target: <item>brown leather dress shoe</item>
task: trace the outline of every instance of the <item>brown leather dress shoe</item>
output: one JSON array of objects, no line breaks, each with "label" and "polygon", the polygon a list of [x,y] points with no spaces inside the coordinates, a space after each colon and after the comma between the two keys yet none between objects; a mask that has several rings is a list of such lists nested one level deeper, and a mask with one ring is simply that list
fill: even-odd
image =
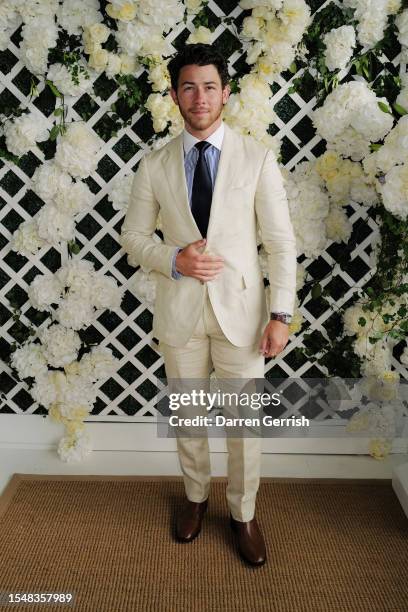
[{"label": "brown leather dress shoe", "polygon": [[184,507],[179,516],[177,517],[176,532],[177,539],[182,542],[190,542],[200,533],[202,520],[208,504],[208,498],[204,501],[199,503],[193,502],[187,499]]},{"label": "brown leather dress shoe", "polygon": [[238,549],[241,557],[251,565],[259,566],[264,564],[266,560],[266,549],[264,540],[255,516],[251,521],[243,522],[235,520],[230,513],[230,524],[237,537],[238,545]]}]

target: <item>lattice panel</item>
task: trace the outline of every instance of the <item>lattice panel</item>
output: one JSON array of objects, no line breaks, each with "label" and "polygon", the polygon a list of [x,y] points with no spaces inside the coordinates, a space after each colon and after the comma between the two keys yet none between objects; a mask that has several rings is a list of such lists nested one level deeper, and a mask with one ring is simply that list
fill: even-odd
[{"label": "lattice panel", "polygon": [[[131,119],[131,124],[119,131],[116,137],[104,142],[97,169],[86,181],[94,196],[93,210],[78,218],[76,240],[81,249],[79,256],[94,262],[96,270],[112,276],[126,288],[121,313],[105,311],[95,323],[81,333],[82,337],[110,348],[120,361],[116,373],[100,387],[92,415],[104,417],[133,416],[146,418],[155,416],[157,403],[164,393],[156,378],[165,378],[163,361],[152,333],[152,310],[130,289],[136,269],[128,265],[127,256],[121,249],[118,239],[124,213],[113,208],[107,196],[115,178],[135,171],[140,159],[148,149],[146,143],[154,135],[151,118],[138,112],[122,115],[123,120]],[[0,320],[1,324],[0,351],[3,358],[9,353],[16,329],[8,299],[17,302],[22,312],[22,323],[45,324],[46,314],[39,322],[38,312],[29,306],[26,290],[37,273],[55,272],[68,258],[65,249],[44,248],[28,260],[10,249],[11,235],[22,221],[31,219],[45,203],[30,189],[31,178],[37,166],[53,156],[55,144],[46,144],[38,156],[30,153],[23,157],[20,167],[0,160],[0,245],[1,253],[0,276]],[[334,275],[322,283],[329,288],[330,297],[312,299],[309,294],[300,308],[305,320],[302,332],[294,337],[277,360],[268,360],[265,370],[267,378],[320,377],[323,372],[311,362],[295,354],[294,349],[301,345],[304,331],[318,330],[327,335],[325,326],[333,313],[330,306],[346,304],[358,286],[363,285],[373,273],[369,259],[372,242],[377,239],[378,229],[370,209],[351,202],[346,211],[353,224],[353,237],[356,241],[348,268],[336,266]],[[270,131],[282,140],[283,162],[289,170],[302,160],[311,160],[324,152],[325,144],[316,134],[309,116],[315,105],[315,99],[287,93],[295,74],[287,72],[282,74],[274,86],[273,104],[278,117]],[[36,108],[48,119],[55,108],[55,99],[42,83],[38,84],[39,96],[29,102],[31,75],[20,60],[20,29],[13,34],[7,50],[0,54],[0,106],[11,103]],[[69,113],[67,120],[83,120],[96,131],[110,121],[107,111],[119,98],[116,82],[102,74],[96,79],[92,88],[79,99],[66,97]],[[218,24],[215,34],[228,59],[231,75],[247,66],[236,36],[245,13],[231,0],[210,1],[208,6],[213,24]],[[2,393],[0,413],[16,413],[45,414],[46,410],[33,401],[26,384],[15,379],[11,370],[3,362],[0,380]],[[316,261],[299,258],[313,278],[318,276],[337,262],[344,245],[332,243]],[[175,50],[183,44],[194,27],[191,20],[171,32],[169,36]],[[308,418],[327,419],[339,417],[317,406],[313,414],[307,413]],[[234,16],[234,23],[230,26],[219,25],[219,16]],[[325,3],[313,0],[309,3],[314,12]],[[406,373],[396,359],[393,365],[406,377]],[[141,69],[137,76],[146,83],[146,73]],[[397,55],[386,59],[398,66]]]}]

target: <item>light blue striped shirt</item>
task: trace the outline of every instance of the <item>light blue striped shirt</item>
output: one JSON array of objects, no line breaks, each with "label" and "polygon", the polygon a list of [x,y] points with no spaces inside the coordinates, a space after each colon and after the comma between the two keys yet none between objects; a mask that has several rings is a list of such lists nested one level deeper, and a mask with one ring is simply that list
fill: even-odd
[{"label": "light blue striped shirt", "polygon": [[[187,188],[190,209],[192,204],[192,190],[195,168],[200,154],[194,144],[201,141],[192,135],[185,129],[183,133],[184,163]],[[221,148],[224,135],[224,125],[222,121],[221,124],[205,141],[211,144],[204,153],[204,157],[210,173],[213,189],[215,183],[221,151]],[[179,278],[183,275],[175,269],[175,260],[178,253],[182,247],[178,248],[173,257],[172,268],[172,275],[175,280]]]}]

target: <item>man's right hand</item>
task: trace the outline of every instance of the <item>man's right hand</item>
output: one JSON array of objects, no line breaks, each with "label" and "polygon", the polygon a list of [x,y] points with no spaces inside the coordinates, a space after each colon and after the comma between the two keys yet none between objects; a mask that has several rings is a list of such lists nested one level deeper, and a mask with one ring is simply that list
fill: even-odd
[{"label": "man's right hand", "polygon": [[224,265],[223,257],[211,255],[207,253],[201,253],[199,249],[205,246],[207,239],[202,239],[189,244],[178,253],[176,257],[176,270],[185,276],[190,276],[199,280],[203,283],[216,278],[221,271]]}]

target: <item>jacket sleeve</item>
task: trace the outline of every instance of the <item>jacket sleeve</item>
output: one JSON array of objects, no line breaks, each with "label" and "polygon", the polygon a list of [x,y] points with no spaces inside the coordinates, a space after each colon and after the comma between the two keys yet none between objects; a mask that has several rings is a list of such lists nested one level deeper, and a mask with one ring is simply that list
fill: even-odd
[{"label": "jacket sleeve", "polygon": [[172,271],[173,254],[177,251],[177,247],[166,245],[159,241],[158,237],[154,237],[159,209],[159,205],[154,195],[151,183],[146,155],[140,161],[133,179],[129,204],[121,230],[119,240],[122,247],[129,255],[129,263],[135,266],[140,265],[150,270],[158,271],[173,280]]},{"label": "jacket sleeve", "polygon": [[255,197],[255,208],[263,244],[268,257],[268,264],[270,288],[270,312],[285,312],[292,315],[295,307],[297,259],[296,240],[289,214],[289,208],[282,175],[275,156],[272,151],[268,149],[259,177]]}]

